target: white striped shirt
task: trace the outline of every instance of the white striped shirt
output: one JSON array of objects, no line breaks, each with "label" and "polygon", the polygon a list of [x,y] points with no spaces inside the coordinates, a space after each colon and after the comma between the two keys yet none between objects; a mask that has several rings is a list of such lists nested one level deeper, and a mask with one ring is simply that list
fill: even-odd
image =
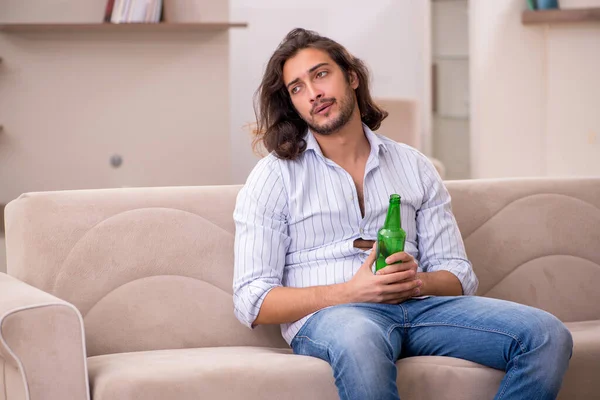
[{"label": "white striped shirt", "polygon": [[[464,294],[469,295],[476,293],[478,281],[467,258],[462,239],[451,209],[450,197],[435,168],[425,156],[413,148],[376,134],[363,125],[371,150],[366,166],[363,187],[365,215],[362,217],[353,180],[349,173],[332,161],[324,157],[314,136],[309,130],[306,137],[307,150],[295,161],[277,159],[273,153],[259,161],[238,195],[234,215],[236,227],[234,280],[233,284],[235,312],[238,319],[247,326],[251,327],[268,292],[275,287],[305,287],[341,283],[350,280],[368,256],[368,252],[354,247],[354,239],[374,240],[386,217],[390,194],[397,193],[401,195],[401,224],[407,234],[405,248],[418,262],[420,272],[446,270],[456,275],[462,284]],[[289,343],[311,314],[293,323],[281,325],[283,338]]]}]

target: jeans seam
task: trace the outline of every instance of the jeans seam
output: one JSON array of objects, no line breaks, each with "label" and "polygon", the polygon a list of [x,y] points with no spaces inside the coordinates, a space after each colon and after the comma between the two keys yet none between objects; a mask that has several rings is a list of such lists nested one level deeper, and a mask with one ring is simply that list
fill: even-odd
[{"label": "jeans seam", "polygon": [[401,304],[397,304],[402,310],[404,317],[404,323],[392,324],[388,329],[386,333],[388,347],[391,353],[391,357],[389,358],[393,358],[393,353],[394,351],[391,344],[391,333],[397,328],[401,327],[406,331],[409,326],[408,321],[408,317],[406,308]]},{"label": "jeans seam", "polygon": [[407,311],[406,307],[405,307],[401,304],[399,304],[400,308],[403,310],[404,318],[404,325],[410,324],[409,323],[408,315]]},{"label": "jeans seam", "polygon": [[389,357],[392,361],[395,357],[394,356],[394,349],[391,342],[391,334],[396,328],[400,327],[404,327],[404,324],[392,324],[388,329],[386,335],[387,339],[386,343],[389,354]]},{"label": "jeans seam", "polygon": [[406,327],[405,324],[392,324],[388,329],[386,334],[387,336],[387,342],[390,343],[391,343],[391,334],[396,328],[401,327]]},{"label": "jeans seam", "polygon": [[[510,375],[507,376],[503,386],[502,391],[499,395],[497,400],[501,400],[504,395],[509,384],[514,374],[514,370],[512,371],[510,371]],[[512,368],[516,369],[518,364],[518,357],[515,357],[514,360],[514,367]]]},{"label": "jeans seam", "polygon": [[410,321],[409,321],[407,308],[402,305],[403,304],[399,304],[400,308],[403,310],[404,318],[404,324],[401,324],[404,326],[405,330],[406,331],[410,325]]},{"label": "jeans seam", "polygon": [[469,329],[473,329],[486,332],[490,332],[502,334],[511,338],[517,342],[522,352],[526,354],[527,350],[521,339],[516,335],[509,332],[497,329],[492,329],[469,325],[463,325],[447,323],[437,322],[431,322],[427,323],[421,323],[410,325],[410,327],[433,326],[446,326],[462,328]]}]

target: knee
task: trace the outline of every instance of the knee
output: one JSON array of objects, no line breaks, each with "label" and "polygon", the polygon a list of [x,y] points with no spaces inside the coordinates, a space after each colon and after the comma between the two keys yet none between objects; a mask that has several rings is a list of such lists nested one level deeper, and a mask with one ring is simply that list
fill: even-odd
[{"label": "knee", "polygon": [[550,347],[557,350],[555,351],[568,359],[571,357],[573,348],[573,340],[571,332],[568,329],[559,319],[553,316],[553,321],[550,325],[549,330],[550,334],[549,335]]},{"label": "knee", "polygon": [[350,312],[352,313],[343,313],[340,318],[332,318],[331,323],[335,325],[336,329],[335,337],[336,341],[348,347],[358,347],[371,344],[384,340],[384,328],[379,326],[376,322],[369,318],[358,313]]},{"label": "knee", "polygon": [[533,353],[537,353],[537,359],[540,367],[538,373],[545,375],[544,383],[549,392],[557,392],[561,381],[568,368],[573,349],[573,339],[571,333],[563,323],[557,318],[550,314],[546,313],[539,328],[543,330],[540,335],[543,339],[537,349],[533,349]]},{"label": "knee", "polygon": [[383,353],[390,349],[384,331],[374,321],[363,321],[360,323],[350,323],[346,324],[340,328],[339,333],[336,337],[336,341],[341,350],[354,354],[364,354],[367,358],[369,355],[373,356],[374,352]]},{"label": "knee", "polygon": [[385,327],[380,326],[361,309],[347,306],[333,307],[323,311],[318,322],[312,330],[312,339],[328,343],[330,355],[340,358],[364,359],[365,361],[379,354],[388,357],[392,357],[391,347],[387,339]]},{"label": "knee", "polygon": [[573,339],[571,333],[565,325],[558,318],[551,314],[543,311],[540,311],[536,319],[536,323],[533,325],[537,332],[531,332],[536,336],[541,338],[541,342],[538,343],[542,348],[558,357],[569,359],[571,357],[573,346]]}]

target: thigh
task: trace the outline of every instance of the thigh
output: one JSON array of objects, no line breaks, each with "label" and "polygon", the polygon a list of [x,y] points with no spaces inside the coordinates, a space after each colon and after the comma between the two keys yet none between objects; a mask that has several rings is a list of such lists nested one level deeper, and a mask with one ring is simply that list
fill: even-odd
[{"label": "thigh", "polygon": [[430,355],[449,356],[470,360],[494,368],[504,370],[513,355],[525,352],[536,345],[536,341],[543,340],[544,335],[552,334],[553,330],[560,329],[562,324],[556,317],[542,310],[512,302],[475,296],[459,296],[457,297],[435,297],[418,301],[414,300],[404,303],[408,319],[405,330],[402,356]]},{"label": "thigh", "polygon": [[405,325],[404,312],[400,307],[391,305],[359,303],[334,306],[326,308],[314,314],[304,325],[292,341],[291,346],[296,354],[315,356],[331,363],[330,356],[344,352],[362,354],[371,346],[377,346],[387,353],[391,359],[398,360],[401,348],[401,338],[396,328]]}]

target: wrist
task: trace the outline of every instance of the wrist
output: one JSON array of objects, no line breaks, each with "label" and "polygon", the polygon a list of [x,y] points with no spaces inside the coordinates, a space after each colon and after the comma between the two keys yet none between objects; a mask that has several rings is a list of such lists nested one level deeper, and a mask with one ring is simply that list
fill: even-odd
[{"label": "wrist", "polygon": [[463,294],[462,289],[462,285],[459,279],[451,272],[444,270],[438,270],[440,271],[426,272],[418,272],[416,278],[422,281],[421,291],[420,295],[449,296],[458,296]]},{"label": "wrist", "polygon": [[331,286],[332,292],[331,305],[334,305],[350,303],[352,302],[351,295],[352,295],[352,291],[349,285],[349,282],[345,282]]},{"label": "wrist", "polygon": [[417,272],[416,277],[416,279],[421,281],[421,286],[419,287],[420,293],[419,291],[419,296],[425,296],[433,294],[429,292],[429,287],[428,283],[429,279],[428,273],[424,272]]}]

